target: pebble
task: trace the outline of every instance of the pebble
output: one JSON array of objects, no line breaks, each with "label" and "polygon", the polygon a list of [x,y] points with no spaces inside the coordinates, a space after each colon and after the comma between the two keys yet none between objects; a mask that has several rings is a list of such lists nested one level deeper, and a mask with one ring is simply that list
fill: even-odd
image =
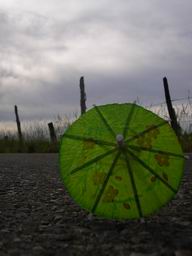
[{"label": "pebble", "polygon": [[21,242],[21,239],[19,237],[15,237],[13,241],[17,243]]},{"label": "pebble", "polygon": [[58,214],[54,216],[54,222],[57,222],[62,220],[63,219],[63,215],[60,215]]},{"label": "pebble", "polygon": [[38,245],[36,246],[35,246],[31,249],[33,249],[33,251],[39,252],[44,250],[44,248],[42,246]]},{"label": "pebble", "polygon": [[188,221],[183,221],[179,223],[184,226],[188,226],[192,225],[192,222]]}]

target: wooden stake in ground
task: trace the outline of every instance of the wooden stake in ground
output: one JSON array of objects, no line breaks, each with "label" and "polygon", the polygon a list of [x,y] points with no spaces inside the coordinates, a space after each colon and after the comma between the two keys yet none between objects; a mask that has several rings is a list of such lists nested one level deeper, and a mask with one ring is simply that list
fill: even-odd
[{"label": "wooden stake in ground", "polygon": [[17,106],[15,105],[14,107],[15,111],[16,121],[18,133],[18,136],[20,144],[22,144],[23,140],[22,131],[21,130],[21,126],[19,117],[18,110]]},{"label": "wooden stake in ground", "polygon": [[86,97],[85,88],[84,81],[84,77],[81,77],[80,80],[80,103],[81,111],[81,115],[85,113],[86,111]]},{"label": "wooden stake in ground", "polygon": [[164,77],[163,80],[165,95],[167,106],[168,111],[171,121],[171,125],[175,132],[178,137],[179,137],[181,132],[181,128],[177,121],[177,119],[175,111],[172,105],[171,97],[170,95],[168,82],[166,77]]},{"label": "wooden stake in ground", "polygon": [[57,141],[57,139],[55,131],[54,126],[52,122],[48,123],[48,124],[50,136],[50,139],[52,143],[56,143]]}]

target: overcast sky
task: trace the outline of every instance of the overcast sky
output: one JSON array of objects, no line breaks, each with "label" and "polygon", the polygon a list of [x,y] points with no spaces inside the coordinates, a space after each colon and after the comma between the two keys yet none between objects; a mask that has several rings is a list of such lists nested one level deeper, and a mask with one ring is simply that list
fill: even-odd
[{"label": "overcast sky", "polygon": [[138,97],[143,104],[151,104],[164,101],[162,78],[167,75],[173,99],[187,96],[192,84],[192,0],[172,0],[166,1],[156,0],[34,0],[0,0],[0,121],[14,120],[13,109],[14,104],[19,105],[21,119],[51,118],[58,114],[62,115],[79,111],[79,77],[84,75],[87,94],[87,104],[89,108],[94,104],[102,104],[114,102],[132,102]]}]

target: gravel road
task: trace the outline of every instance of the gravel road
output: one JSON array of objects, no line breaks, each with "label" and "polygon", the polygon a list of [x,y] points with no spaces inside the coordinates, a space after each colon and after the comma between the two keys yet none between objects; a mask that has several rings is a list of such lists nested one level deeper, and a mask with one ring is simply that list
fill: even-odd
[{"label": "gravel road", "polygon": [[36,255],[51,255],[88,256],[102,255],[119,256],[129,255],[133,256],[150,255],[172,255],[179,256],[192,255],[192,164],[192,160],[188,160],[185,173],[180,190],[176,197],[170,204],[165,207],[156,215],[147,219],[145,223],[138,221],[108,221],[94,217],[90,218],[86,212],[75,205],[65,191],[62,183],[59,178],[58,154],[0,154],[0,256],[9,255],[14,256],[21,255],[25,256]]}]

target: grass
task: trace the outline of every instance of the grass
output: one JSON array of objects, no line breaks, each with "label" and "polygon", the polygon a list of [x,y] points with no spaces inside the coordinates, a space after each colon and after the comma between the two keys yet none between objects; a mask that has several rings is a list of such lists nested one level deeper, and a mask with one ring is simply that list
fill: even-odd
[{"label": "grass", "polygon": [[[57,142],[53,143],[50,140],[49,136],[49,132],[47,122],[43,121],[39,122],[34,122],[22,123],[23,143],[20,143],[16,132],[9,132],[5,130],[0,131],[0,153],[18,153],[22,152],[29,153],[55,153],[59,152],[60,139],[66,128],[70,125],[73,120],[77,119],[77,114],[74,114],[72,118],[68,116],[61,117],[57,116],[54,121],[53,121],[57,138]],[[174,105],[178,120],[180,124],[183,129],[180,137],[180,141],[184,152],[192,152],[192,104],[189,100],[186,104]],[[165,119],[169,120],[166,107],[163,103],[159,108],[153,106],[147,107],[149,109]]]},{"label": "grass", "polygon": [[23,139],[21,143],[19,140],[16,131],[9,132],[3,129],[0,133],[0,153],[55,153],[59,151],[60,140],[62,135],[65,130],[70,124],[71,122],[69,117],[65,116],[62,118],[59,116],[57,116],[54,121],[54,126],[57,139],[57,142],[51,142],[50,139],[48,127],[47,122],[43,121],[37,121],[32,123],[30,122],[22,124],[22,131]]},{"label": "grass", "polygon": [[37,139],[29,141],[25,141],[22,143],[20,143],[17,139],[13,138],[8,138],[10,139],[0,139],[0,153],[25,153],[53,153],[58,152],[59,148],[59,142],[55,143],[56,144],[51,143],[47,140],[39,139]]}]

